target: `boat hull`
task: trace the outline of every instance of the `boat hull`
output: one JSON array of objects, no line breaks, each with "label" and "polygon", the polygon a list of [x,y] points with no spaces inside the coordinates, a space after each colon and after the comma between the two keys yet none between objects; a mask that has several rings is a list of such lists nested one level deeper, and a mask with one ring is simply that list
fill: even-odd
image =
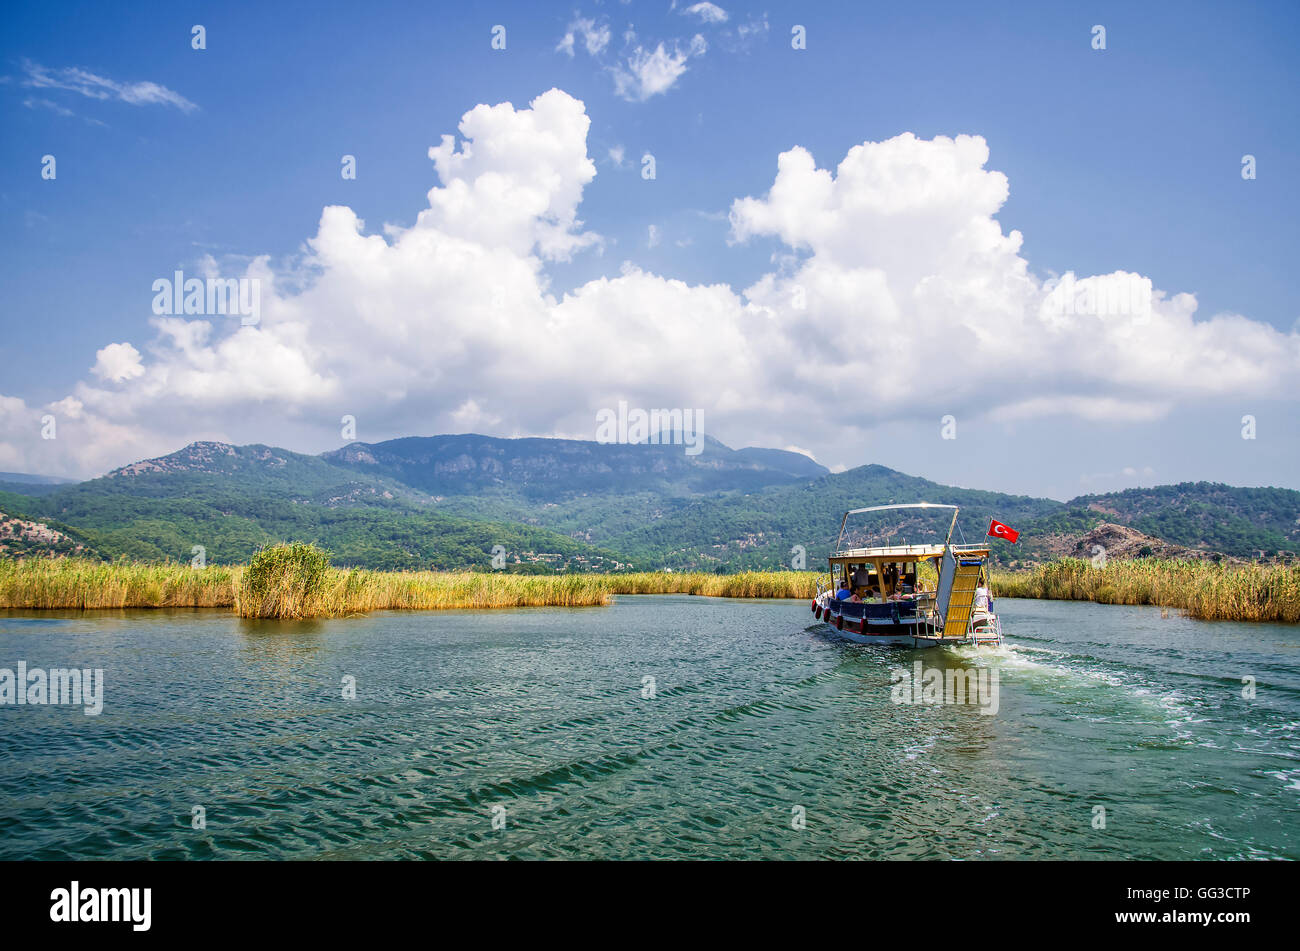
[{"label": "boat hull", "polygon": [[917,635],[915,625],[899,625],[903,632],[875,633],[870,630],[870,624],[866,634],[853,632],[847,628],[840,630],[833,625],[822,621],[822,626],[835,636],[857,643],[881,646],[916,648],[926,648],[940,646],[945,643],[957,643],[956,639],[946,639]]},{"label": "boat hull", "polygon": [[[814,602],[814,608],[820,607],[819,619],[839,637],[856,643],[911,648],[924,648],[942,646],[952,646],[969,643],[969,638],[945,638],[937,635],[935,628],[914,617],[870,617],[863,607],[836,602],[823,595]],[[860,616],[853,616],[858,612],[862,612]]]}]

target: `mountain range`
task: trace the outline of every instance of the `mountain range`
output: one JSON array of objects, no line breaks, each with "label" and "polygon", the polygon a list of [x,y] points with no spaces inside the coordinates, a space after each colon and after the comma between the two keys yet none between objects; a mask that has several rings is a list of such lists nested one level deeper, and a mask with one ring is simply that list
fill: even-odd
[{"label": "mountain range", "polygon": [[[1148,554],[1240,559],[1300,552],[1300,492],[1278,488],[1242,488],[1210,483],[1187,483],[1080,497],[1067,502],[947,486],[873,464],[834,474],[800,453],[758,448],[732,449],[711,438],[697,456],[674,444],[612,444],[549,438],[512,439],[469,434],[402,438],[309,455],[269,446],[197,442],[166,456],[138,461],[86,482],[70,483],[13,473],[0,474],[0,555],[76,553],[147,560],[189,560],[201,549],[208,563],[244,562],[261,545],[284,540],[314,541],[331,550],[335,564],[377,568],[489,568],[495,563],[516,571],[658,569],[731,570],[817,565],[832,547],[846,509],[918,500],[961,505],[958,539],[979,541],[992,517],[1022,531],[1018,546],[994,542],[995,556],[1003,565],[1026,565],[1066,554],[1091,554],[1094,543],[1115,546],[1118,557]],[[947,519],[904,510],[865,524],[863,538],[942,539]]]}]

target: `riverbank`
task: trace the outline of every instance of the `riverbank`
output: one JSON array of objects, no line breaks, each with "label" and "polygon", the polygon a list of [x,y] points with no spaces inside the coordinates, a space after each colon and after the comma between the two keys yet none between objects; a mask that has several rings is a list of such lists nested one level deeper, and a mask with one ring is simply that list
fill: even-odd
[{"label": "riverbank", "polygon": [[1219,565],[1212,562],[1150,559],[1112,561],[1101,567],[1080,559],[1064,559],[1024,573],[993,572],[992,586],[995,596],[1088,601],[1105,604],[1148,605],[1180,609],[1195,619],[1300,623],[1300,565],[1256,564]]},{"label": "riverbank", "polygon": [[[211,566],[200,569],[178,564],[105,563],[72,558],[0,560],[0,608],[63,609],[173,608],[226,608],[250,616],[267,616],[250,602],[245,581],[247,566]],[[600,575],[566,575],[540,576],[469,572],[392,572],[327,568],[310,602],[289,616],[341,616],[385,609],[423,610],[456,608],[483,609],[537,606],[587,606],[608,604],[611,592]]]},{"label": "riverbank", "polygon": [[[308,602],[286,610],[252,604],[244,566],[212,566],[201,569],[179,564],[104,563],[83,559],[0,559],[0,609],[226,608],[248,616],[343,616],[380,610],[487,609],[545,606],[601,606],[620,594],[681,594],[735,598],[813,598],[820,573],[804,571],[748,572],[724,575],[700,572],[649,572],[616,574],[523,575],[500,572],[392,572],[327,567]],[[995,596],[1169,607],[1199,619],[1300,623],[1300,566],[1234,565],[1149,559],[1113,562],[1102,568],[1078,559],[1065,559],[1028,572],[994,571],[991,584]]]},{"label": "riverbank", "polygon": [[104,563],[81,558],[0,560],[0,608],[50,609],[193,608],[227,608],[248,616],[342,616],[378,610],[483,609],[547,606],[581,607],[607,605],[616,594],[678,594],[746,598],[810,598],[816,593],[816,575],[809,572],[746,572],[729,575],[701,573],[650,572],[615,575],[593,574],[541,575],[477,572],[391,572],[327,567],[307,603],[286,611],[261,606],[264,599],[250,596],[246,566],[211,566],[199,569],[179,564]]}]

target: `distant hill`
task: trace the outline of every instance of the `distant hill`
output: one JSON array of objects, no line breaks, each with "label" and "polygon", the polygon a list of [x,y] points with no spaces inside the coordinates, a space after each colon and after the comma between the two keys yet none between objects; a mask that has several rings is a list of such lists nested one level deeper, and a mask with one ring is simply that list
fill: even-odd
[{"label": "distant hill", "polygon": [[45,475],[0,471],[0,481],[29,484],[65,484],[75,481],[59,477]]},{"label": "distant hill", "polygon": [[[587,441],[537,438],[511,439],[473,435],[402,438],[375,444],[355,443],[320,458],[360,476],[387,477],[423,491],[440,512],[467,518],[519,523],[553,531],[587,544],[611,547],[611,540],[698,500],[797,484],[828,474],[828,470],[800,453],[759,449],[734,450],[707,436],[701,453],[689,456],[679,444],[604,444]],[[658,564],[658,552],[642,548],[639,555]]]},{"label": "distant hill", "polygon": [[[1060,509],[1056,501],[945,486],[877,465],[870,465],[794,485],[771,488],[760,492],[693,502],[631,531],[609,538],[607,545],[642,560],[659,555],[668,566],[777,568],[791,566],[794,546],[802,546],[809,568],[825,558],[837,537],[842,515],[850,509],[884,504],[923,501],[961,506],[959,529],[969,542],[981,541],[991,517],[1022,524]],[[890,536],[914,542],[943,539],[950,520],[939,514],[906,511],[854,521],[864,529],[878,526],[878,531],[864,533],[859,540],[883,540]]]},{"label": "distant hill", "polygon": [[204,497],[242,499],[262,493],[280,496],[299,502],[327,505],[365,504],[382,506],[427,500],[424,493],[374,472],[365,476],[342,470],[318,457],[262,445],[235,446],[217,442],[195,442],[169,455],[143,460],[113,470],[102,477],[59,490],[60,500],[105,495],[163,498],[177,497],[180,489],[202,487]]},{"label": "distant hill", "polygon": [[533,500],[556,501],[592,493],[627,495],[648,492],[670,497],[753,490],[827,474],[827,470],[803,454],[767,449],[734,450],[708,437],[701,453],[689,456],[681,445],[605,444],[588,441],[541,438],[507,439],[470,434],[396,439],[374,444],[356,443],[321,456],[325,461],[362,473],[383,475],[434,495],[444,496],[497,491]]},{"label": "distant hill", "polygon": [[32,495],[46,494],[61,485],[71,484],[74,480],[70,480],[57,477],[35,474],[8,472],[0,471],[0,492],[14,492]]},{"label": "distant hill", "polygon": [[1069,509],[1083,509],[1173,543],[1190,547],[1213,549],[1244,557],[1300,549],[1300,491],[1277,488],[1240,488],[1217,483],[1197,482],[1128,490],[1111,494],[1082,496],[1066,504]]},{"label": "distant hill", "polygon": [[1103,522],[1082,535],[1045,536],[1042,540],[1053,556],[1079,558],[1091,560],[1103,552],[1108,560],[1119,560],[1148,557],[1165,559],[1223,561],[1226,556],[1221,552],[1172,544],[1162,539],[1147,535],[1131,527]]},{"label": "distant hill", "polygon": [[[1192,483],[1080,497],[1067,502],[946,486],[874,464],[834,474],[800,453],[766,449],[734,450],[712,439],[697,456],[688,456],[681,445],[611,445],[563,439],[508,439],[467,434],[357,443],[315,457],[265,445],[235,446],[214,442],[196,442],[174,453],[121,467],[100,478],[77,484],[10,483],[0,487],[0,509],[25,523],[43,524],[69,540],[53,539],[53,548],[149,560],[189,560],[193,546],[203,545],[210,562],[243,561],[260,545],[279,540],[315,541],[333,550],[335,563],[380,568],[487,568],[495,546],[503,546],[513,570],[658,568],[720,570],[790,567],[800,550],[809,569],[823,563],[846,509],[896,502],[927,501],[961,506],[958,540],[981,541],[992,517],[1022,531],[1020,545],[993,544],[995,558],[1004,564],[1030,564],[1067,554],[1089,554],[1098,543],[1119,559],[1149,553],[1167,556],[1248,558],[1300,550],[1300,491]],[[850,524],[863,529],[857,540],[939,540],[948,528],[942,513],[903,511]],[[39,549],[25,526],[6,554]]]},{"label": "distant hill", "polygon": [[333,551],[335,564],[394,569],[489,567],[494,547],[502,546],[508,564],[612,570],[622,566],[615,554],[562,535],[521,525],[466,519],[434,511],[424,493],[378,475],[362,476],[314,457],[260,445],[239,447],[207,442],[192,444],[175,453],[125,466],[97,479],[65,487],[44,496],[0,495],[0,505],[27,518],[54,518],[77,527],[94,550],[107,558],[121,555],[140,560],[190,560],[194,545],[202,545],[210,563],[245,561],[259,546],[282,540],[314,541]]}]

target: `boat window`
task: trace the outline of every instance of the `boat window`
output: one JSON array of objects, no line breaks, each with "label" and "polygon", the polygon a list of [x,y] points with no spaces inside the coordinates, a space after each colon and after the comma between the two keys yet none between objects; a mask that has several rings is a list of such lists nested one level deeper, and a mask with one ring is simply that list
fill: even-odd
[{"label": "boat window", "polygon": [[854,592],[864,600],[871,600],[878,594],[879,580],[870,564],[860,564],[851,567],[851,581]]},{"label": "boat window", "polygon": [[911,562],[904,565],[903,575],[901,580],[902,590],[904,594],[914,594],[917,590],[917,566],[915,562]]}]

